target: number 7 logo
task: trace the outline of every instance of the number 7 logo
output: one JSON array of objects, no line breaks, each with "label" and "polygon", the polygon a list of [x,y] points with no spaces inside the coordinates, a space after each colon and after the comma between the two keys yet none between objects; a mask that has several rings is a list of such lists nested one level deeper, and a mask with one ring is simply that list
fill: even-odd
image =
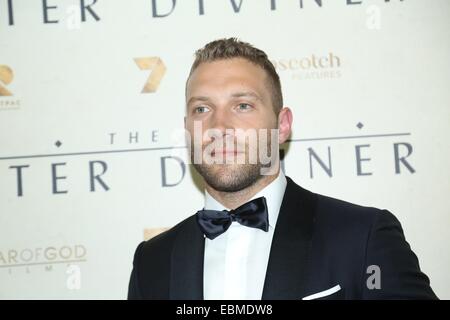
[{"label": "number 7 logo", "polygon": [[145,57],[141,58],[133,58],[138,67],[142,70],[151,70],[150,74],[141,92],[142,93],[152,93],[156,91],[166,71],[166,67],[163,62],[159,57]]},{"label": "number 7 logo", "polygon": [[3,84],[7,85],[12,82],[13,78],[13,73],[12,69],[5,65],[0,65],[0,96],[12,96],[13,94],[8,90],[1,85]]}]

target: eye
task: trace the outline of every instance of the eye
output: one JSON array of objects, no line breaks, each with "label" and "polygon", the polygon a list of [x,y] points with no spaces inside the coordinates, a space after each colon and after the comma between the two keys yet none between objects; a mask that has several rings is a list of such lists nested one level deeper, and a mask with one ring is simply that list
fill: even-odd
[{"label": "eye", "polygon": [[209,108],[205,106],[197,106],[199,107],[195,107],[193,111],[195,113],[199,113],[197,114],[208,112],[209,110]]},{"label": "eye", "polygon": [[248,111],[252,109],[253,108],[250,104],[244,103],[239,103],[237,107],[238,111]]}]

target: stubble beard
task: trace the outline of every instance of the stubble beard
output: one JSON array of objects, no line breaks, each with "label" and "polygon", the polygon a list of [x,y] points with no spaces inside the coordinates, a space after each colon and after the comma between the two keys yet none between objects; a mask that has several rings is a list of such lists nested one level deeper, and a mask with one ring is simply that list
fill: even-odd
[{"label": "stubble beard", "polygon": [[262,176],[260,172],[262,166],[259,164],[194,164],[194,167],[197,171],[204,179],[207,184],[214,189],[221,192],[238,192],[251,186],[257,182]]},{"label": "stubble beard", "polygon": [[[231,193],[240,191],[250,187],[264,177],[264,176],[261,172],[270,165],[261,164],[259,156],[256,164],[248,163],[249,155],[249,149],[247,144],[245,157],[246,161],[245,163],[235,163],[229,164],[225,163],[221,164],[208,164],[203,161],[199,164],[194,162],[194,153],[191,149],[191,162],[196,170],[204,179],[209,186],[218,191]],[[267,142],[267,146],[270,154],[271,146],[271,139],[269,138]]]}]

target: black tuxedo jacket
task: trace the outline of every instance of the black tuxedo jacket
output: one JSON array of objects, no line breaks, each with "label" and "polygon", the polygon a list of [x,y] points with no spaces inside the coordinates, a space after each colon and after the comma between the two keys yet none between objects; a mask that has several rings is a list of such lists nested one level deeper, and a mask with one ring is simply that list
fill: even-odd
[{"label": "black tuxedo jacket", "polygon": [[[300,299],[339,285],[340,290],[325,298],[334,299],[435,299],[436,297],[430,286],[428,277],[420,271],[418,260],[405,239],[399,221],[388,211],[359,206],[310,192],[300,187],[287,176],[287,184],[273,238],[263,291],[262,299]],[[128,299],[203,299],[203,282],[204,238],[193,215],[169,230],[139,245],[135,253],[128,294]],[[379,283],[374,271],[379,266]]]}]

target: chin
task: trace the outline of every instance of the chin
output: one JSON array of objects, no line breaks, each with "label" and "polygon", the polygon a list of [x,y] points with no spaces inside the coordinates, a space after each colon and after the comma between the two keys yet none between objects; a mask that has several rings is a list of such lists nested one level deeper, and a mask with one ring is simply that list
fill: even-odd
[{"label": "chin", "polygon": [[195,166],[196,169],[208,185],[218,191],[227,192],[236,192],[244,189],[254,184],[260,177],[260,166],[256,165],[232,164],[224,164],[220,165],[203,165]]}]

